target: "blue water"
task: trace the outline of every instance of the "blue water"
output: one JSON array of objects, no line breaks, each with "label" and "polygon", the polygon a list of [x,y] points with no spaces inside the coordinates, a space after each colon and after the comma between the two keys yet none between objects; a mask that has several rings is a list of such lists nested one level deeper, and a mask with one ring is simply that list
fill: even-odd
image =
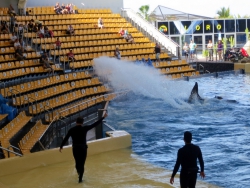
[{"label": "blue water", "polygon": [[[174,166],[178,149],[184,145],[183,138],[183,132],[188,130],[193,133],[193,143],[199,145],[202,151],[205,164],[206,182],[222,187],[238,188],[241,187],[250,187],[250,118],[250,77],[246,75],[228,75],[221,78],[206,77],[188,81],[186,84],[190,90],[187,91],[189,94],[196,80],[199,84],[200,94],[205,100],[204,104],[196,103],[190,105],[190,108],[177,108],[172,106],[165,100],[147,96],[140,94],[131,92],[127,95],[110,103],[109,108],[109,115],[107,122],[111,125],[120,130],[125,130],[132,135],[132,149],[145,160],[156,165],[172,170]],[[237,100],[237,103],[230,103],[225,100],[219,100],[214,98],[214,96],[221,96],[225,99],[230,99]]]}]

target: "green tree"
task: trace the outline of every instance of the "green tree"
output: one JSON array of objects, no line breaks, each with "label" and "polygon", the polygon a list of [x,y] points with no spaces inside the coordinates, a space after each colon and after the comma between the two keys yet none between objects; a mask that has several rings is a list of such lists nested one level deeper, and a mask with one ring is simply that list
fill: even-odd
[{"label": "green tree", "polygon": [[229,8],[222,7],[221,9],[216,12],[219,16],[219,18],[233,18],[233,17],[230,13],[230,8],[228,7]]},{"label": "green tree", "polygon": [[149,5],[144,5],[140,7],[139,10],[139,14],[143,16],[146,20],[149,20],[149,14],[148,13],[149,9]]}]

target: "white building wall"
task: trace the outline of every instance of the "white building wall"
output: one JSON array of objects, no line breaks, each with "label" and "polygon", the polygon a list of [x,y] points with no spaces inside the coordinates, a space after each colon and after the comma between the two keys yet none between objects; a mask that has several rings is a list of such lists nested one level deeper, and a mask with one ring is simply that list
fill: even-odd
[{"label": "white building wall", "polygon": [[[121,13],[121,9],[123,6],[123,0],[28,0],[26,7],[45,6],[54,6],[58,1],[60,4],[65,3],[63,4],[71,3],[75,4],[79,9],[86,8],[84,9],[97,8],[108,8],[112,10],[112,12],[117,13]],[[84,5],[84,6],[81,4],[82,2]],[[3,1],[7,1],[9,0],[5,0]],[[3,0],[0,0],[1,1]]]}]

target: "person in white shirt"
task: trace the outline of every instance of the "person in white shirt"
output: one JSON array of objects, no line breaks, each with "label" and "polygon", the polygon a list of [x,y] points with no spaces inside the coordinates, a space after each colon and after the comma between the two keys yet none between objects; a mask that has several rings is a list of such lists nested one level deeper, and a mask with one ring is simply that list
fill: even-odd
[{"label": "person in white shirt", "polygon": [[102,19],[101,16],[98,20],[98,27],[102,29],[103,27],[104,29],[104,24]]},{"label": "person in white shirt", "polygon": [[17,49],[19,45],[20,46],[21,46],[19,40],[17,38],[14,43],[14,48]]},{"label": "person in white shirt", "polygon": [[10,38],[10,43],[14,44],[17,38],[17,35],[16,37],[14,32],[13,32],[11,37]]},{"label": "person in white shirt", "polygon": [[207,47],[209,54],[209,61],[213,61],[213,45],[211,40],[210,39],[207,45]]}]

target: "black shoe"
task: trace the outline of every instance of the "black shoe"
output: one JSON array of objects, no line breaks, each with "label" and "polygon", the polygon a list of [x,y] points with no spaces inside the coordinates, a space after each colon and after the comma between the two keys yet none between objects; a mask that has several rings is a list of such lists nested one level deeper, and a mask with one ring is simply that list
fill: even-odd
[{"label": "black shoe", "polygon": [[84,181],[81,179],[80,178],[78,183],[82,183]]}]

